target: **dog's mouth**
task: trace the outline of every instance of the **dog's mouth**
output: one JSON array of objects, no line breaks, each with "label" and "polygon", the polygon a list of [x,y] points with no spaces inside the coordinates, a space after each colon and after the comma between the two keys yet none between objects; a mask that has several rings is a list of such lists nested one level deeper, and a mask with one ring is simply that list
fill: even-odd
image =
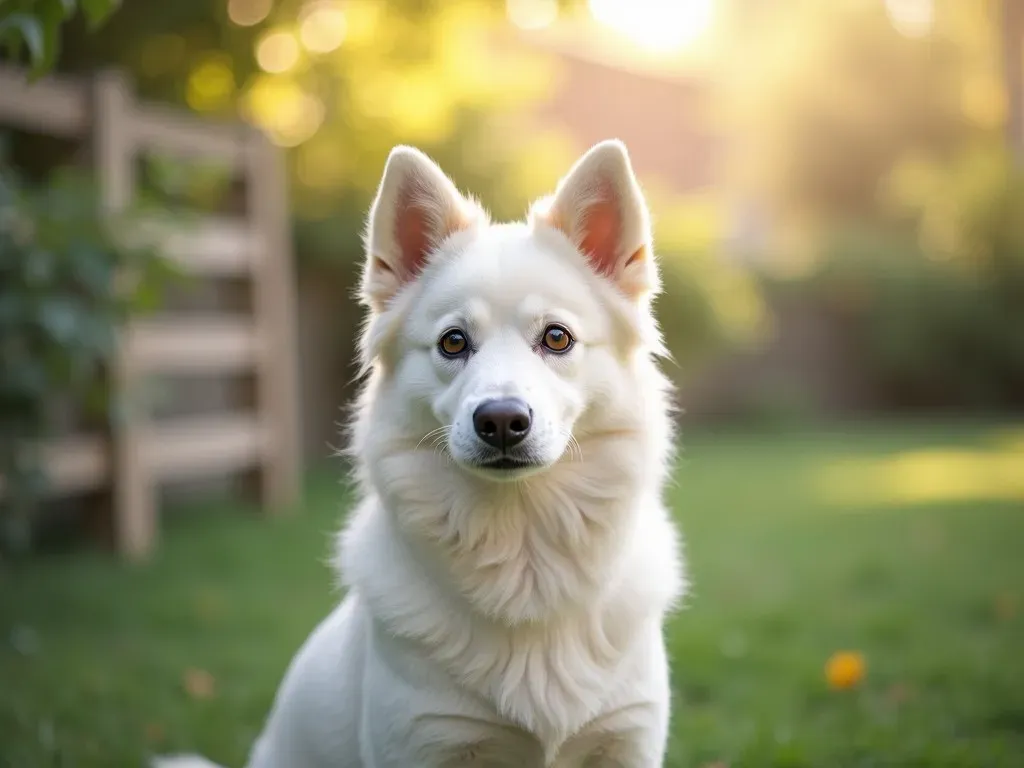
[{"label": "dog's mouth", "polygon": [[506,454],[484,457],[465,465],[474,473],[493,480],[516,480],[532,474],[544,468],[544,464],[528,456]]},{"label": "dog's mouth", "polygon": [[504,456],[489,461],[481,462],[478,466],[483,469],[501,471],[510,471],[523,470],[538,467],[537,463],[509,456]]}]

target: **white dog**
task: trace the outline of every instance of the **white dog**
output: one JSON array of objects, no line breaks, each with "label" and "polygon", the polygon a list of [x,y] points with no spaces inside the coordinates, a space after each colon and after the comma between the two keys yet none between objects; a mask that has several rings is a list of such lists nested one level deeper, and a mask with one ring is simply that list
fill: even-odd
[{"label": "white dog", "polygon": [[[357,409],[352,451],[358,462],[363,497],[341,538],[339,563],[348,594],[294,658],[248,764],[252,768],[397,768],[459,766],[654,768],[663,764],[671,693],[661,623],[683,587],[675,530],[660,500],[673,445],[666,382],[655,365],[661,342],[649,303],[659,284],[651,246],[649,216],[623,144],[611,140],[595,146],[576,163],[553,195],[534,206],[526,223],[496,225],[423,154],[409,147],[392,150],[371,214],[362,295],[369,312],[361,351],[370,377]],[[211,765],[198,758],[170,758],[158,766]]]}]

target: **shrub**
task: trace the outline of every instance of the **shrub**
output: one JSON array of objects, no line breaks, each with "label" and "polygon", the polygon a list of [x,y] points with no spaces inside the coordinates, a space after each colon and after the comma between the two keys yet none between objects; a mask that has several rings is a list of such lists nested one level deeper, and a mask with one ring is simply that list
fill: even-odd
[{"label": "shrub", "polygon": [[8,545],[24,537],[28,517],[45,488],[46,477],[40,464],[39,445],[54,427],[54,407],[59,401],[72,402],[104,417],[112,411],[102,371],[114,350],[117,326],[131,313],[155,306],[170,268],[152,249],[117,246],[96,209],[97,192],[86,178],[70,173],[59,173],[41,188],[29,188],[7,169],[0,176],[0,425],[0,478],[4,481],[0,501]]},{"label": "shrub", "polygon": [[840,317],[849,334],[847,341],[883,405],[892,407],[947,408],[991,411],[1024,406],[1024,178],[1005,157],[989,156],[969,158],[929,180],[928,193],[903,209],[914,225],[910,230],[869,226],[843,232],[833,237],[820,270],[803,285],[827,311]]}]

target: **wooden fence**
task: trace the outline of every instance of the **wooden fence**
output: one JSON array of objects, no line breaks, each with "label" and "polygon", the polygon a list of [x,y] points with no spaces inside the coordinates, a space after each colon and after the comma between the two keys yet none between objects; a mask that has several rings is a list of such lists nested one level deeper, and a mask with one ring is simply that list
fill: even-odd
[{"label": "wooden fence", "polygon": [[0,125],[53,136],[90,141],[95,175],[104,211],[115,212],[128,206],[136,193],[136,158],[147,152],[226,163],[243,178],[247,189],[245,215],[207,217],[181,230],[163,226],[158,244],[163,252],[196,280],[241,279],[250,287],[252,312],[242,316],[235,314],[174,315],[135,320],[122,330],[110,377],[118,395],[131,399],[142,379],[154,375],[212,375],[255,374],[257,407],[248,411],[158,420],[135,410],[116,420],[110,434],[69,435],[46,446],[46,467],[54,493],[63,495],[105,488],[111,491],[116,549],[130,559],[144,559],[155,546],[159,518],[158,491],[162,482],[201,479],[258,468],[262,504],[267,511],[285,510],[294,504],[301,484],[293,269],[282,157],[260,132],[244,124],[207,122],[169,108],[136,102],[124,79],[116,73],[102,73],[88,82],[52,78],[29,83],[21,71],[0,68]]}]

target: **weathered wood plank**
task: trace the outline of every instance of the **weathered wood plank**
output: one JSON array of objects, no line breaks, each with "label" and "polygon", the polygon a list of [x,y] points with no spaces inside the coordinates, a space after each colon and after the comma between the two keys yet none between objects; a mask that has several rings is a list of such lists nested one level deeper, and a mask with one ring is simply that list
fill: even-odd
[{"label": "weathered wood plank", "polygon": [[257,362],[261,344],[251,319],[213,316],[204,318],[187,317],[135,321],[126,332],[128,364],[135,371],[187,373],[222,373],[249,369]]},{"label": "weathered wood plank", "polygon": [[[42,467],[48,478],[47,492],[51,495],[57,496],[99,489],[110,482],[110,462],[107,442],[103,437],[96,435],[70,435],[49,441],[41,446],[42,460]],[[4,478],[0,476],[0,496],[4,490]]]},{"label": "weathered wood plank", "polygon": [[266,450],[265,429],[255,414],[219,415],[181,418],[165,423],[156,423],[146,426],[141,442],[143,466],[150,475],[163,480],[197,479],[256,466],[261,460]]},{"label": "weathered wood plank", "polygon": [[6,124],[13,124],[28,131],[37,131],[55,136],[75,138],[85,134],[89,127],[88,89],[80,82],[68,79],[46,78],[30,83],[24,70],[5,67],[0,67],[0,118]]}]

